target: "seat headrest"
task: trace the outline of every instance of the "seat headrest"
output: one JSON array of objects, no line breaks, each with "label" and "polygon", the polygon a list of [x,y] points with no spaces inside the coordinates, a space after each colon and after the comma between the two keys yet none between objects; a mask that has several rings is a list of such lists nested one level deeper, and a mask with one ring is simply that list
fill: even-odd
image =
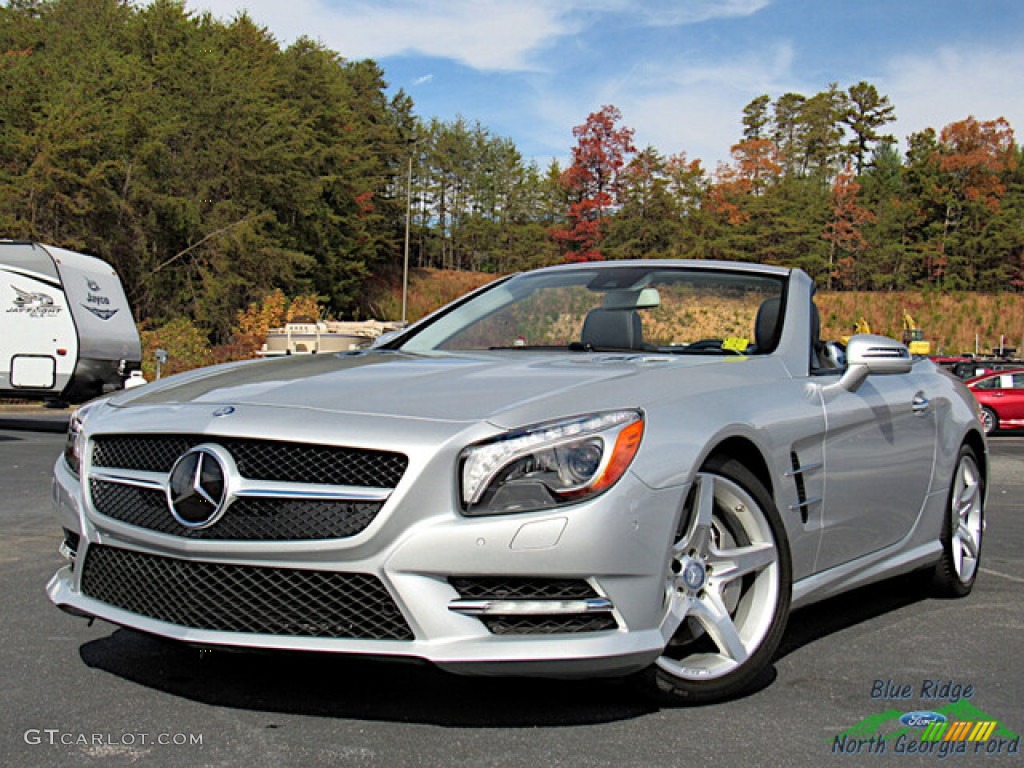
[{"label": "seat headrest", "polygon": [[780,297],[773,297],[763,301],[758,310],[755,321],[755,342],[758,349],[763,352],[774,348],[778,341],[777,337],[780,327],[781,301]]}]

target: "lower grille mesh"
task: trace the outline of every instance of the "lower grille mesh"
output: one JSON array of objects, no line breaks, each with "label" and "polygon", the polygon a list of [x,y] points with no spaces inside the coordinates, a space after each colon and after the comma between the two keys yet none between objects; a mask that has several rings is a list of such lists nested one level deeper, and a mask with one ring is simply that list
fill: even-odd
[{"label": "lower grille mesh", "polygon": [[82,592],[87,596],[130,612],[180,626],[199,629],[287,636],[393,640],[413,640],[412,632],[384,584],[372,575],[188,561],[93,544],[87,549],[82,578]]},{"label": "lower grille mesh", "polygon": [[532,617],[512,617],[506,616],[484,617],[483,621],[491,633],[497,635],[540,635],[569,633],[571,634],[614,630],[618,628],[618,623],[611,614],[600,614],[596,615],[575,615]]},{"label": "lower grille mesh", "polygon": [[561,599],[565,600],[595,598],[599,596],[586,581],[577,579],[504,577],[485,576],[483,577],[452,577],[449,581],[463,599],[523,599],[530,600]]}]

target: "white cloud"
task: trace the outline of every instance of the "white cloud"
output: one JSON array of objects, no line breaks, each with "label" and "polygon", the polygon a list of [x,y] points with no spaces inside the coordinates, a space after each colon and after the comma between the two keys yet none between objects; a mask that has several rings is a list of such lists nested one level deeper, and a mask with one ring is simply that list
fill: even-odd
[{"label": "white cloud", "polygon": [[277,39],[287,44],[302,35],[313,36],[349,59],[380,58],[405,54],[417,54],[450,59],[476,69],[490,71],[529,71],[541,69],[537,53],[559,40],[583,30],[587,23],[623,23],[642,26],[671,26],[752,15],[775,0],[686,0],[669,4],[662,0],[481,0],[297,0],[188,0],[187,5],[193,11],[208,10],[219,18],[231,19],[243,8],[259,24],[269,27]]},{"label": "white cloud", "polygon": [[900,56],[889,63],[887,73],[877,85],[880,93],[888,95],[895,108],[898,120],[892,132],[902,141],[910,134],[930,127],[939,131],[947,125],[972,116],[983,122],[1005,116],[1015,130],[1019,142],[1024,131],[1024,101],[1019,97],[1024,91],[1024,52],[1017,48],[1008,50],[962,49],[949,47],[939,49],[929,55],[920,54]]},{"label": "white cloud", "polygon": [[663,0],[650,0],[639,4],[641,14],[650,24],[660,26],[673,26],[683,24],[693,24],[718,19],[746,17],[754,14],[771,4],[774,0],[684,0],[683,2],[667,3]]},{"label": "white cloud", "polygon": [[[685,151],[690,158],[701,158],[707,170],[714,170],[718,162],[729,159],[729,148],[742,137],[742,108],[762,92],[775,98],[788,91],[810,95],[823,90],[823,83],[804,79],[794,69],[795,50],[791,44],[780,44],[775,47],[727,61],[673,62],[660,71],[634,72],[617,83],[606,83],[597,101],[615,104],[623,111],[623,123],[635,128],[639,146],[650,144],[667,154]],[[1024,140],[1024,101],[1018,95],[1024,92],[1024,50],[964,49],[945,47],[928,54],[902,55],[888,62],[881,77],[868,78],[895,107],[897,122],[887,128],[905,145],[906,136],[932,126],[937,132],[949,124],[971,116],[983,121],[1005,117],[1015,130],[1018,142]]]},{"label": "white cloud", "polygon": [[401,0],[397,2],[301,0],[189,0],[190,10],[209,10],[219,18],[232,18],[243,6],[256,22],[269,28],[280,41],[287,43],[302,35],[316,37],[348,59],[381,58],[405,54],[416,54],[447,58],[479,70],[496,71],[527,71],[538,68],[532,55],[554,40],[575,31],[576,27],[564,5],[540,0],[446,0],[443,4],[419,0]]},{"label": "white cloud", "polygon": [[730,147],[742,138],[742,109],[756,96],[766,92],[774,97],[784,92],[802,90],[792,75],[793,50],[789,44],[779,44],[772,48],[722,62],[673,61],[658,67],[639,68],[621,81],[606,84],[598,98],[601,103],[615,103],[623,113],[623,123],[635,129],[635,140],[639,147],[651,145],[666,155],[684,152],[691,159],[701,159],[706,169],[713,172],[719,162],[728,160]]}]

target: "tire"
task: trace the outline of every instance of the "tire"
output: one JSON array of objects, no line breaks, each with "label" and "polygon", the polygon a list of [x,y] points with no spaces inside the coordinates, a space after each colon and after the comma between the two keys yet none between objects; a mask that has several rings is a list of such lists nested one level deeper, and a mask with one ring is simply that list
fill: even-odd
[{"label": "tire", "polygon": [[980,468],[975,451],[965,444],[960,450],[952,480],[941,532],[942,556],[933,573],[933,586],[938,595],[948,597],[964,597],[972,590],[980,564],[982,541],[985,525],[984,514],[985,480]]},{"label": "tire", "polygon": [[986,435],[991,435],[999,429],[999,420],[997,414],[991,408],[984,406],[981,410],[981,420],[984,431]]},{"label": "tire", "polygon": [[770,673],[771,662],[783,634],[788,617],[791,594],[791,559],[784,527],[769,493],[755,476],[737,460],[713,456],[698,475],[688,497],[666,569],[664,635],[668,639],[664,654],[638,676],[647,693],[663,704],[701,704],[731,698],[751,690]]}]

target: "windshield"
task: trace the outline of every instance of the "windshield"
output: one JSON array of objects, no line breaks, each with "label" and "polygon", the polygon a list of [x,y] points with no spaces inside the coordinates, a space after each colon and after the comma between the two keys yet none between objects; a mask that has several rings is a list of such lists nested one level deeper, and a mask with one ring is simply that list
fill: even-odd
[{"label": "windshield", "polygon": [[763,354],[772,350],[777,342],[785,282],[784,275],[691,268],[588,265],[580,268],[542,271],[518,275],[476,295],[424,325],[400,344],[402,351],[421,353],[528,348],[563,349],[577,351],[641,351],[654,353],[725,354]]}]

